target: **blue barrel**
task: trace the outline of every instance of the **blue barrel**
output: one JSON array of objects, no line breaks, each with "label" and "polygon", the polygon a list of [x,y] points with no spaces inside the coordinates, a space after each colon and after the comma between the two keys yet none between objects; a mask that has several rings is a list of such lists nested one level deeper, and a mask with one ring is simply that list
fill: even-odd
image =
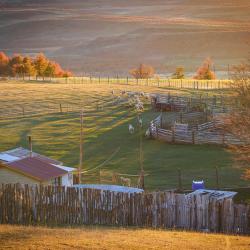
[{"label": "blue barrel", "polygon": [[192,184],[192,190],[195,191],[201,189],[205,189],[205,185],[203,180],[201,181],[193,181]]}]

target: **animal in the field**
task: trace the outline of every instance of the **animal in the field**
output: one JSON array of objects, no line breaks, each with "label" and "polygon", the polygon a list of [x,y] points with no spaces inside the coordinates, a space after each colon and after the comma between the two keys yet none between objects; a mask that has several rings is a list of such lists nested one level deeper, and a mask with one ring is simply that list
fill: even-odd
[{"label": "animal in the field", "polygon": [[126,92],[127,91],[123,90],[121,92],[122,95],[126,94]]},{"label": "animal in the field", "polygon": [[138,123],[141,128],[142,128],[143,125],[142,118],[138,117]]},{"label": "animal in the field", "polygon": [[146,131],[145,136],[148,138],[150,138],[151,134],[149,127]]},{"label": "animal in the field", "polygon": [[129,124],[129,133],[132,134],[134,133],[134,128],[132,124]]},{"label": "animal in the field", "polygon": [[111,92],[113,96],[115,93],[115,91],[113,90]]},{"label": "animal in the field", "polygon": [[129,178],[120,177],[121,184],[124,186],[126,186],[130,187],[131,185],[131,179]]},{"label": "animal in the field", "polygon": [[143,111],[144,109],[143,103],[140,101],[135,104],[135,109],[138,111]]}]

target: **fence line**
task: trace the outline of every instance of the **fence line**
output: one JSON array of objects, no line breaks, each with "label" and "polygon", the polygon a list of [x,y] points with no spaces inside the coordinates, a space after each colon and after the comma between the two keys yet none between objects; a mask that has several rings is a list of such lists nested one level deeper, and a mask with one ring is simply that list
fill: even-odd
[{"label": "fence line", "polygon": [[21,224],[30,225],[34,224],[53,225],[76,225],[89,224],[127,226],[149,227],[160,228],[176,228],[188,230],[204,230],[212,232],[236,233],[249,234],[250,210],[249,205],[241,204],[236,204],[230,199],[217,199],[209,195],[188,195],[171,192],[137,193],[120,193],[100,190],[49,186],[27,186],[5,184],[0,187],[0,223]]},{"label": "fence line", "polygon": [[128,78],[114,77],[74,77],[64,78],[42,77],[32,77],[26,76],[24,77],[9,77],[9,79],[20,80],[32,81],[45,82],[57,83],[76,84],[116,84],[133,85],[150,86],[171,88],[186,89],[201,89],[205,90],[220,89],[227,89],[231,87],[231,80],[206,80],[184,79],[178,79],[160,78],[138,79],[131,78],[127,77]]}]

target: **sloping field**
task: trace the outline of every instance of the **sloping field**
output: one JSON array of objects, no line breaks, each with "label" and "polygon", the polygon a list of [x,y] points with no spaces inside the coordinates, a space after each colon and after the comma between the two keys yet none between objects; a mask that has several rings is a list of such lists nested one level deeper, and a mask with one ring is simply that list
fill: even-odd
[{"label": "sloping field", "polygon": [[228,64],[236,64],[247,58],[246,54],[249,50],[249,16],[250,4],[248,0],[212,0],[208,1],[190,0],[161,0],[153,1],[149,0],[121,1],[111,0],[105,1],[95,0],[89,1],[75,0],[70,2],[66,0],[48,1],[34,1],[23,0],[19,1],[0,1],[1,10],[0,15],[0,49],[8,53],[22,53],[33,54],[43,51],[48,56],[60,62],[63,66],[79,74],[121,74],[126,75],[130,69],[142,62],[152,64],[161,73],[172,72],[176,66],[183,65],[187,71],[194,72],[204,59],[209,56],[214,60],[216,71],[222,71],[224,78]]},{"label": "sloping field", "polygon": [[246,237],[222,235],[195,233],[188,232],[168,231],[141,229],[120,229],[97,227],[87,227],[71,229],[56,228],[30,227],[3,225],[0,225],[0,245],[2,249],[86,249],[158,249],[168,249],[175,250],[179,249],[192,250],[196,249],[217,250],[246,250],[250,248],[250,238]]},{"label": "sloping field", "polygon": [[[80,123],[79,112],[82,106],[84,110],[84,170],[88,171],[83,177],[85,182],[99,182],[99,170],[104,170],[108,172],[111,180],[112,171],[124,174],[136,175],[140,171],[139,156],[139,131],[136,125],[136,114],[124,104],[117,102],[117,97],[122,90],[169,93],[174,94],[178,92],[184,95],[194,95],[194,92],[187,90],[182,91],[161,89],[155,87],[114,85],[66,84],[54,84],[8,83],[1,82],[0,87],[0,152],[19,146],[27,147],[27,135],[31,134],[33,138],[33,150],[40,153],[64,162],[68,166],[78,167],[79,161],[79,143]],[[240,178],[243,170],[235,166],[229,153],[221,147],[209,145],[172,145],[157,141],[146,139],[144,135],[150,121],[160,114],[151,110],[149,103],[142,115],[143,123],[143,139],[142,143],[145,172],[149,175],[146,179],[146,189],[152,189],[177,188],[178,180],[177,169],[181,168],[183,177],[183,187],[190,188],[193,179],[204,179],[207,187],[215,187],[216,180],[215,175],[215,167],[218,166],[219,170],[220,183],[222,187],[230,187],[245,186],[248,184]],[[129,134],[128,129],[129,122],[135,126],[135,134]],[[101,167],[97,167],[108,159],[115,151],[116,153],[111,160]],[[111,89],[115,90],[115,97],[111,93]],[[132,179],[132,184],[136,184],[136,179]],[[207,94],[203,90],[199,94]],[[59,111],[61,103],[62,112]]]}]

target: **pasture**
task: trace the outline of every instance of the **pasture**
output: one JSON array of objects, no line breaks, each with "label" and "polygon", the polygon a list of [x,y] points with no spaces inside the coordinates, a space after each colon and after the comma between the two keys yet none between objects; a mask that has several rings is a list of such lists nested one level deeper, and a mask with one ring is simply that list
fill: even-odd
[{"label": "pasture", "polygon": [[57,228],[35,227],[30,227],[6,225],[0,225],[0,243],[2,248],[15,249],[77,249],[138,249],[138,245],[142,249],[177,249],[184,248],[188,250],[201,248],[209,250],[216,249],[234,249],[241,250],[248,249],[250,242],[249,237],[223,235],[217,234],[209,234],[189,232],[168,231],[143,229],[115,229],[111,227],[95,227],[89,226],[74,228]]},{"label": "pasture", "polygon": [[[136,112],[126,106],[123,102],[119,102],[117,97],[121,90],[132,91],[143,91],[149,93],[164,93],[179,94],[189,96],[230,94],[225,90],[179,90],[175,88],[161,88],[146,86],[131,86],[115,84],[73,84],[35,83],[8,81],[1,81],[0,86],[0,152],[19,146],[27,147],[27,135],[32,135],[34,151],[62,161],[69,166],[77,167],[79,163],[79,145],[80,123],[79,111],[83,108],[84,114],[84,155],[83,170],[88,171],[83,177],[83,181],[90,182],[99,182],[99,170],[135,175],[140,171],[139,156],[139,131],[136,125]],[[242,171],[233,161],[231,154],[221,147],[210,145],[173,145],[148,139],[142,136],[143,161],[144,169],[148,175],[145,180],[145,187],[150,190],[176,188],[178,183],[177,168],[181,169],[184,188],[190,189],[192,179],[204,179],[207,187],[215,187],[216,180],[215,175],[215,166],[219,168],[220,187],[233,187],[246,186],[247,182],[241,179]],[[141,132],[144,135],[150,121],[160,114],[152,111],[148,100],[142,115],[143,123],[143,128]],[[129,134],[128,124],[133,124],[135,128],[135,134]],[[97,167],[112,156],[114,156],[102,166]],[[115,94],[110,93],[114,90]]]}]

